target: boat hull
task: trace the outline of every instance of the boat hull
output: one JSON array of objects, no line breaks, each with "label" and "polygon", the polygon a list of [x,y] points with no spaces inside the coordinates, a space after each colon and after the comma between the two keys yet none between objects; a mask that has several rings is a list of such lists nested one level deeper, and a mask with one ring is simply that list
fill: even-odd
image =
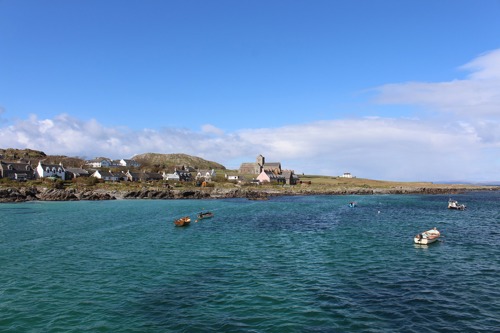
[{"label": "boat hull", "polygon": [[418,239],[416,236],[414,239],[414,243],[417,244],[422,245],[426,245],[431,244],[437,241],[438,239],[439,238],[431,239]]},{"label": "boat hull", "polygon": [[199,220],[211,218],[214,216],[213,213],[208,212],[206,213],[201,213],[197,215],[197,219]]},{"label": "boat hull", "polygon": [[459,204],[458,201],[450,199],[448,203],[448,209],[460,210],[464,210],[466,209],[466,205],[464,204]]},{"label": "boat hull", "polygon": [[191,221],[190,217],[186,216],[174,221],[175,226],[180,227],[187,226],[189,225]]},{"label": "boat hull", "polygon": [[416,235],[414,238],[414,242],[415,244],[426,245],[431,244],[435,242],[439,239],[440,235],[440,232],[436,229],[431,229]]}]

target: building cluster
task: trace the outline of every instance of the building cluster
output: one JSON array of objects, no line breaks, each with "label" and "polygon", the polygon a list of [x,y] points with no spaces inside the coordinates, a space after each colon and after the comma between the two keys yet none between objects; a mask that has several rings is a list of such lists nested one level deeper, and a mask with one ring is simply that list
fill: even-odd
[{"label": "building cluster", "polygon": [[[98,158],[86,161],[84,167],[65,167],[61,164],[50,164],[39,161],[37,166],[33,167],[30,162],[20,161],[16,162],[0,161],[0,177],[18,181],[23,181],[46,178],[69,180],[80,177],[94,177],[104,181],[194,181],[209,182],[216,179],[216,170],[196,170],[187,166],[176,167],[173,172],[163,172],[159,173],[136,171],[141,165],[137,161],[129,159],[113,160],[105,158]],[[241,181],[244,175],[249,175],[253,177],[253,181],[260,183],[273,183],[294,185],[299,182],[299,177],[291,170],[283,170],[280,162],[266,162],[264,156],[258,155],[255,163],[242,163],[238,171],[238,175],[224,175],[228,181]],[[123,169],[115,172],[109,169]]]},{"label": "building cluster", "polygon": [[141,166],[137,161],[124,159],[117,161],[102,158],[86,161],[86,168],[66,167],[61,164],[50,164],[39,161],[37,167],[32,167],[31,162],[21,161],[14,162],[6,161],[0,161],[0,178],[6,178],[17,181],[23,181],[46,178],[66,180],[70,180],[80,177],[94,177],[106,181],[191,181],[195,180],[204,181],[211,181],[215,178],[216,174],[215,170],[194,170],[185,166],[176,167],[173,172],[169,173],[165,171],[161,173],[157,173],[140,171],[124,171],[112,172],[108,168],[118,167],[125,168],[129,167],[134,169]]},{"label": "building cluster", "polygon": [[255,163],[243,163],[240,165],[239,172],[241,174],[252,174],[256,175],[256,180],[261,183],[270,182],[275,182],[279,184],[283,184],[294,185],[298,183],[299,177],[295,174],[293,170],[283,170],[280,162],[266,162],[264,156],[258,155]]},{"label": "building cluster", "polygon": [[86,165],[90,167],[97,168],[123,167],[140,167],[140,163],[134,160],[130,159],[113,160],[105,158],[97,158],[90,160],[86,161]]}]

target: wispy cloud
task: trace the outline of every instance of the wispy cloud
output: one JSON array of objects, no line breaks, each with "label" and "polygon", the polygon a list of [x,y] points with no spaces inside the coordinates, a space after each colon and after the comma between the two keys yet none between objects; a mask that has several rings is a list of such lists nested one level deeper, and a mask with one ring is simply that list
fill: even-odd
[{"label": "wispy cloud", "polygon": [[217,131],[209,133],[170,128],[135,131],[125,128],[110,128],[102,126],[95,120],[82,121],[64,114],[52,119],[41,120],[34,116],[10,126],[0,129],[0,139],[4,147],[30,148],[44,151],[48,154],[59,154],[73,156],[123,158],[146,152],[171,153],[181,152],[198,156],[235,168],[240,166],[233,161],[246,162],[254,161],[257,154],[264,154],[269,161],[281,161],[284,167],[311,174],[339,175],[343,172],[351,172],[360,177],[411,180],[460,178],[482,171],[475,165],[487,162],[481,152],[482,147],[475,130],[459,124],[453,127],[441,126],[413,120],[373,118],[369,119],[321,121],[307,124],[274,128],[249,129],[227,134]]},{"label": "wispy cloud", "polygon": [[458,79],[447,82],[412,82],[388,84],[375,88],[378,93],[375,102],[383,104],[406,104],[420,106],[435,111],[463,117],[491,117],[496,119],[500,118],[500,48],[482,55],[459,68],[472,72],[464,79]]}]

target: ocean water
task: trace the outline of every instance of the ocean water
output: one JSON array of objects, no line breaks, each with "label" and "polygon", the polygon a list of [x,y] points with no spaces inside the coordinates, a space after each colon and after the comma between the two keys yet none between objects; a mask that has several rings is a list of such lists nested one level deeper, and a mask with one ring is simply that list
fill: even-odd
[{"label": "ocean water", "polygon": [[[447,210],[447,195],[305,196],[272,198],[267,201],[251,201],[243,199],[213,200],[129,200],[86,202],[35,202],[15,204],[0,204],[0,332],[334,332],[500,332],[500,192],[475,192],[452,196],[469,207],[464,211]],[[439,242],[426,246],[413,245],[413,235],[436,226],[443,234]],[[192,216],[191,226],[182,228],[174,227],[173,220],[184,215]],[[216,214],[214,218],[195,222],[197,212],[208,209]],[[349,201],[357,201],[357,208],[348,208]]]}]

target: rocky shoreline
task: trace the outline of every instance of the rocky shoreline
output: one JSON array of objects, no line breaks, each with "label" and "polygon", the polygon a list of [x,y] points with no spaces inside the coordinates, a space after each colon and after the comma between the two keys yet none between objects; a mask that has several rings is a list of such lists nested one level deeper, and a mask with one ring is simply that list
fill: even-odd
[{"label": "rocky shoreline", "polygon": [[379,189],[373,188],[334,188],[330,189],[326,188],[319,189],[305,188],[264,188],[260,189],[250,188],[206,188],[154,190],[150,189],[123,191],[96,189],[92,190],[62,189],[54,189],[42,187],[0,188],[0,203],[5,203],[35,201],[76,201],[85,200],[89,201],[98,200],[139,199],[210,199],[243,198],[251,200],[263,200],[273,196],[314,195],[367,195],[390,194],[454,194],[469,191],[483,191],[500,190],[500,187],[456,187],[444,186],[442,187],[413,187],[383,188]]}]

